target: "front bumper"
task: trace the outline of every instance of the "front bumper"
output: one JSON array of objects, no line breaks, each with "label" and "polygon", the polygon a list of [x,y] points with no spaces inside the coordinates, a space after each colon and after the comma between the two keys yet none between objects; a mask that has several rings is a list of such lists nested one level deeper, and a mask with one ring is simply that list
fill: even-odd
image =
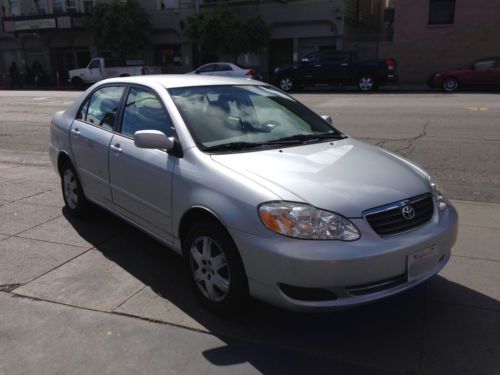
[{"label": "front bumper", "polygon": [[[298,240],[276,235],[268,239],[229,229],[239,249],[244,262],[249,282],[250,293],[257,298],[289,310],[329,310],[366,303],[387,297],[413,287],[439,272],[450,258],[451,248],[457,239],[458,217],[455,209],[450,205],[438,215],[437,208],[431,221],[409,232],[387,237],[381,237],[375,233],[364,219],[354,219],[350,220],[361,230],[362,237],[355,242]],[[408,281],[407,259],[409,255],[431,247],[437,249],[435,261],[427,271],[418,277]],[[336,298],[316,300],[292,298],[283,291],[282,284],[294,287],[326,290],[333,294]]]}]

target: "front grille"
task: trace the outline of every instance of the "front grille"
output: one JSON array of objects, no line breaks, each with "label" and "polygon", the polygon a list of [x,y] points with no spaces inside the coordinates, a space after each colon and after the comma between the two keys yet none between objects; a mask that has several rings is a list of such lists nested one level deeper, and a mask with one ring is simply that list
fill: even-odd
[{"label": "front grille", "polygon": [[[384,206],[371,209],[364,212],[364,217],[376,233],[383,236],[398,234],[415,228],[427,222],[432,218],[434,211],[434,206],[432,194],[428,193],[405,200],[389,204]],[[414,217],[409,219],[403,216],[403,208],[408,206],[414,209]]]}]

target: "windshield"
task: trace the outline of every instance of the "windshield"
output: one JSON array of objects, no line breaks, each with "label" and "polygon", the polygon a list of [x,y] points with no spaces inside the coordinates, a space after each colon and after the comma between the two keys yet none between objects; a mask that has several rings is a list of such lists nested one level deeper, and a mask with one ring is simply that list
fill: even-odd
[{"label": "windshield", "polygon": [[320,117],[300,103],[278,90],[271,87],[247,85],[237,86],[221,85],[223,86],[200,86],[168,89],[170,94],[200,149],[207,151],[229,151],[253,148],[276,147],[323,141],[327,139],[339,139],[345,137]]}]

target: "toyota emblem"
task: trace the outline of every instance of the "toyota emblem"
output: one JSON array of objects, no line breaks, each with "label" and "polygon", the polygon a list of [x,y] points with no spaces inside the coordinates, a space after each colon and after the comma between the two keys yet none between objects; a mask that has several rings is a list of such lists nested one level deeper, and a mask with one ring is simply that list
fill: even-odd
[{"label": "toyota emblem", "polygon": [[415,211],[413,207],[408,205],[406,206],[404,206],[401,211],[403,217],[407,220],[412,220],[415,216]]}]

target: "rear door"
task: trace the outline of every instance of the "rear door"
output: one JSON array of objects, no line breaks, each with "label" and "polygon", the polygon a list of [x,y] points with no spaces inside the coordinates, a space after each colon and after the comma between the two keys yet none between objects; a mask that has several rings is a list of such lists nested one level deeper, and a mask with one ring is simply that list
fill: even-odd
[{"label": "rear door", "polygon": [[118,133],[114,135],[111,141],[109,162],[110,170],[110,182],[115,210],[137,223],[157,234],[168,241],[172,241],[172,209],[171,202],[173,171],[178,161],[177,157],[170,155],[165,150],[137,148],[134,144],[133,136],[136,131],[143,130],[160,130],[168,136],[175,136],[172,121],[161,100],[153,90],[140,86],[132,86],[128,91],[124,104],[121,125]]},{"label": "rear door", "polygon": [[77,169],[86,195],[90,198],[106,206],[112,206],[111,192],[109,185],[108,153],[111,140],[115,129],[118,110],[125,90],[125,86],[110,85],[99,88],[89,95],[85,101],[71,127],[70,134],[71,146]]},{"label": "rear door", "polygon": [[324,79],[329,83],[335,83],[346,82],[350,80],[351,60],[350,56],[348,53],[341,51],[324,51],[321,56],[323,75]]}]

